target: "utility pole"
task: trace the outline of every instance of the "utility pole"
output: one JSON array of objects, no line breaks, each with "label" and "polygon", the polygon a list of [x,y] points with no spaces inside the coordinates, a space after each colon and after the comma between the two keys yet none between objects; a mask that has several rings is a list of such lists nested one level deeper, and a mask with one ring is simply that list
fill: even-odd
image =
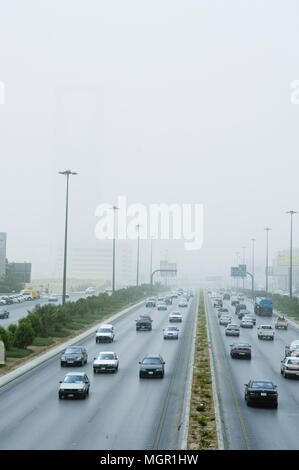
[{"label": "utility pole", "polygon": [[137,288],[139,285],[139,250],[140,238],[140,234],[139,230],[141,226],[142,225],[138,224],[136,226],[138,232],[137,247],[137,269],[136,284]]},{"label": "utility pole", "polygon": [[113,231],[113,261],[112,280],[112,293],[116,292],[115,291],[115,235],[116,227],[115,218],[116,210],[120,209],[114,205],[112,208],[114,212],[114,216]]},{"label": "utility pole", "polygon": [[289,214],[290,214],[291,218],[290,231],[290,267],[289,284],[289,288],[290,298],[292,298],[292,260],[293,257],[292,252],[292,229],[293,219],[293,215],[297,213],[297,211],[290,210],[290,211],[285,212]]},{"label": "utility pole", "polygon": [[268,227],[265,228],[266,232],[266,293],[268,293],[268,239],[269,231],[272,229]]},{"label": "utility pole", "polygon": [[77,173],[70,170],[66,170],[58,173],[64,175],[67,177],[66,186],[66,202],[65,223],[65,231],[64,252],[64,258],[63,279],[63,284],[62,301],[62,305],[66,304],[65,303],[66,293],[66,278],[67,256],[67,246],[68,224],[68,203],[69,181],[69,176],[72,175],[77,175]]}]

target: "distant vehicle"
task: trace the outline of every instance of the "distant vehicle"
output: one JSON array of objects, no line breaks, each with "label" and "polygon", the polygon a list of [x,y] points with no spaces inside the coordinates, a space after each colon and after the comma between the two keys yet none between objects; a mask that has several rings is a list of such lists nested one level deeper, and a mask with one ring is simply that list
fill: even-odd
[{"label": "distant vehicle", "polygon": [[235,297],[231,297],[231,305],[234,306],[238,305],[240,303],[238,299]]},{"label": "distant vehicle", "polygon": [[267,339],[274,340],[274,330],[272,326],[273,325],[264,324],[262,325],[260,325],[257,330],[258,339]]},{"label": "distant vehicle", "polygon": [[230,322],[231,324],[232,319],[230,315],[222,314],[219,320],[219,324],[222,325],[227,326]]},{"label": "distant vehicle", "polygon": [[251,321],[252,319],[254,326],[256,323],[256,315],[253,313],[250,312],[246,313],[246,318],[251,318]]},{"label": "distant vehicle", "polygon": [[85,291],[85,295],[87,296],[91,296],[96,295],[96,289],[93,287],[88,287]]},{"label": "distant vehicle", "polygon": [[1,308],[0,309],[0,319],[5,319],[9,318],[9,311],[5,310],[7,309]]},{"label": "distant vehicle", "polygon": [[285,355],[287,356],[294,355],[294,354],[299,352],[299,340],[295,340],[289,345],[285,346]]},{"label": "distant vehicle", "polygon": [[237,298],[240,302],[243,302],[244,300],[244,296],[242,295],[238,295]]},{"label": "distant vehicle", "polygon": [[139,376],[140,378],[149,377],[158,377],[163,378],[164,376],[164,368],[165,362],[161,356],[162,355],[148,355],[143,358],[143,360],[139,362],[140,367],[139,372]]},{"label": "distant vehicle", "polygon": [[171,296],[167,296],[166,295],[165,300],[166,305],[172,305],[173,301],[172,303],[172,298]]},{"label": "distant vehicle", "polygon": [[8,296],[3,296],[2,298],[6,303],[7,305],[12,304],[13,304],[13,303],[12,299]]},{"label": "distant vehicle", "polygon": [[277,387],[272,381],[264,380],[250,380],[245,386],[245,393],[244,397],[247,404],[249,406],[254,403],[257,404],[268,404],[277,409],[278,403],[278,398]]},{"label": "distant vehicle", "polygon": [[223,295],[223,300],[230,300],[230,294],[226,293]]},{"label": "distant vehicle", "polygon": [[165,302],[165,297],[160,295],[159,295],[157,299],[158,302]]},{"label": "distant vehicle", "polygon": [[229,323],[225,329],[225,335],[228,336],[239,336],[240,334],[240,330],[239,325],[235,324]]},{"label": "distant vehicle", "polygon": [[97,329],[96,334],[96,343],[105,342],[113,342],[115,334],[114,333],[114,329],[113,325],[109,324],[103,324]]},{"label": "distant vehicle", "polygon": [[157,304],[157,310],[160,311],[167,310],[167,306],[165,302],[160,302],[158,303]]},{"label": "distant vehicle", "polygon": [[188,307],[188,303],[186,299],[180,299],[180,301],[178,303],[178,307],[183,308]]},{"label": "distant vehicle", "polygon": [[217,313],[219,319],[221,315],[224,314],[229,314],[229,310],[226,308],[221,307],[219,309],[218,307],[218,311]]},{"label": "distant vehicle", "polygon": [[286,357],[282,359],[281,364],[281,374],[286,378],[288,378],[292,376],[299,377],[299,357],[294,357],[290,356],[292,357]]},{"label": "distant vehicle", "polygon": [[69,373],[65,376],[64,380],[59,382],[61,384],[58,393],[59,399],[68,398],[66,397],[73,398],[80,398],[84,399],[88,396],[90,387],[90,382],[86,373],[82,372],[72,372],[74,373]]},{"label": "distant vehicle", "polygon": [[254,308],[254,312],[258,315],[268,316],[272,316],[273,314],[273,304],[271,299],[264,297],[256,297]]},{"label": "distant vehicle", "polygon": [[244,358],[251,359],[251,346],[249,343],[241,342],[239,343],[235,343],[230,345],[231,348],[230,353],[231,357],[234,358],[240,357]]},{"label": "distant vehicle", "polygon": [[251,318],[246,316],[244,316],[241,320],[240,325],[241,327],[246,328],[253,328],[253,322]]},{"label": "distant vehicle", "polygon": [[80,365],[82,366],[87,363],[88,356],[85,347],[79,346],[71,346],[66,349],[62,355],[60,361],[61,366]]},{"label": "distant vehicle", "polygon": [[153,321],[150,316],[146,315],[141,315],[135,320],[136,324],[136,331],[145,330],[151,331],[152,329],[152,321]]},{"label": "distant vehicle", "polygon": [[288,321],[286,320],[284,316],[278,316],[274,324],[276,330],[277,329],[283,329],[287,330],[288,328]]},{"label": "distant vehicle", "polygon": [[246,309],[240,309],[237,314],[238,318],[241,319],[245,316],[249,315],[250,312]]},{"label": "distant vehicle", "polygon": [[243,304],[239,303],[235,306],[235,314],[238,315],[241,309],[242,310],[247,310],[247,308],[246,304],[242,303]]},{"label": "distant vehicle", "polygon": [[179,331],[179,329],[175,326],[169,326],[163,329],[163,338],[166,339],[178,339]]},{"label": "distant vehicle", "polygon": [[38,293],[35,289],[22,289],[20,293],[24,295],[25,294],[31,294],[34,300],[35,299],[36,299],[40,297]]},{"label": "distant vehicle", "polygon": [[218,298],[217,297],[214,301],[213,306],[216,307],[223,307],[223,303],[222,299]]},{"label": "distant vehicle", "polygon": [[53,295],[54,296],[51,296],[48,298],[48,302],[51,304],[55,303],[54,304],[58,302],[58,297]]},{"label": "distant vehicle", "polygon": [[115,372],[118,370],[119,364],[119,360],[117,355],[115,352],[107,351],[103,351],[105,352],[100,352],[97,358],[94,358],[93,367],[93,369],[94,373],[103,372]]},{"label": "distant vehicle", "polygon": [[182,322],[183,316],[182,318],[182,314],[178,311],[172,311],[169,315],[169,322]]},{"label": "distant vehicle", "polygon": [[145,306],[147,307],[151,307],[150,308],[156,307],[156,299],[154,298],[148,298],[146,301],[146,302]]},{"label": "distant vehicle", "polygon": [[0,305],[6,305],[7,303],[6,299],[3,297],[1,297],[0,300]]}]

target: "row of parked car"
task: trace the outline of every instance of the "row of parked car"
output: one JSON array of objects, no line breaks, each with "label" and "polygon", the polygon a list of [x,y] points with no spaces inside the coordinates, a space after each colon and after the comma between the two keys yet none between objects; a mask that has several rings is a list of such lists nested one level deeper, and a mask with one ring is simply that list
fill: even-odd
[{"label": "row of parked car", "polygon": [[[60,387],[58,393],[60,399],[68,397],[71,398],[85,398],[89,395],[90,381],[85,372],[70,372],[65,376],[64,380],[60,382]],[[161,355],[151,354],[146,356],[139,363],[139,377],[158,377],[163,378],[165,362]],[[116,373],[119,367],[119,359],[117,354],[113,351],[101,351],[93,360],[93,370],[94,374],[111,372]],[[82,346],[72,346],[67,348],[61,356],[60,361],[61,367],[70,366],[82,366],[87,364],[88,356],[86,348]],[[95,333],[95,339],[96,343],[113,343],[115,336],[115,332],[113,324],[102,324],[97,329]],[[136,331],[145,330],[152,330],[152,320],[150,315],[141,315],[136,320]],[[178,339],[179,329],[175,326],[169,325],[163,329],[163,339]],[[169,322],[182,321],[182,314],[178,311],[174,311],[169,314]],[[158,310],[158,304],[157,300],[160,298],[159,302],[166,302],[164,297],[162,301],[161,296],[158,299],[154,298],[147,299],[146,304],[150,301],[155,302],[155,306]],[[171,301],[168,305],[172,305]]]}]

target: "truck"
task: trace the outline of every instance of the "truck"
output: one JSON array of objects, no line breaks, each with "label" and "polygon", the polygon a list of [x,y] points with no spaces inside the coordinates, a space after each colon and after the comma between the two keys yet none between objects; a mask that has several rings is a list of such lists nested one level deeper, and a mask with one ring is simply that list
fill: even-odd
[{"label": "truck", "polygon": [[273,304],[271,299],[264,297],[256,297],[255,302],[254,309],[254,313],[261,316],[272,316],[273,314]]},{"label": "truck", "polygon": [[275,329],[283,329],[287,330],[288,326],[288,323],[285,317],[282,315],[283,316],[278,316],[276,320],[274,325],[275,327]]},{"label": "truck", "polygon": [[25,289],[21,290],[20,294],[24,295],[24,296],[28,295],[28,297],[32,296],[32,299],[36,299],[40,298],[39,294],[38,293],[35,289]]},{"label": "truck", "polygon": [[274,340],[274,333],[275,335],[272,325],[267,324],[263,324],[258,327],[257,332],[258,339],[267,339]]}]

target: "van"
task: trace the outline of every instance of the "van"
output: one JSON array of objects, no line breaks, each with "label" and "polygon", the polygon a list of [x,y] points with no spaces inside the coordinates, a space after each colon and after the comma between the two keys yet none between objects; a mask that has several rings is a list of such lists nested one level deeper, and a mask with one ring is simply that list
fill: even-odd
[{"label": "van", "polygon": [[24,289],[20,292],[22,295],[31,294],[33,298],[33,299],[37,299],[38,298],[38,294],[36,290],[34,289]]}]

